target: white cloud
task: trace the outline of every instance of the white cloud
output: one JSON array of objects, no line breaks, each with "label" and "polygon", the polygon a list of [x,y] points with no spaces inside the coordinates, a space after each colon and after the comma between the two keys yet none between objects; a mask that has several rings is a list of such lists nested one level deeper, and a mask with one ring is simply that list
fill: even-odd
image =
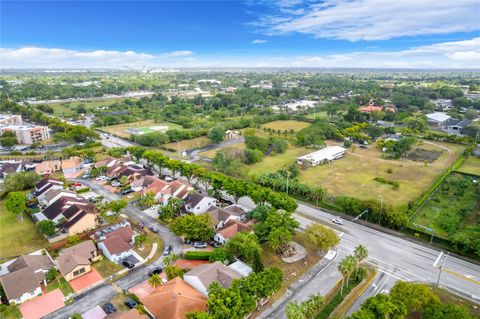
[{"label": "white cloud", "polygon": [[268,42],[267,40],[260,39],[256,39],[250,42],[253,44],[264,44]]},{"label": "white cloud", "polygon": [[0,67],[3,68],[115,68],[127,66],[132,67],[153,64],[175,62],[175,58],[181,58],[193,55],[193,51],[174,51],[156,55],[138,52],[130,51],[96,50],[92,51],[83,51],[55,48],[26,47],[17,49],[4,48],[0,48]]},{"label": "white cloud", "polygon": [[305,5],[299,8],[297,1],[289,2],[278,6],[278,14],[263,17],[252,24],[261,28],[264,33],[271,35],[286,34],[294,32],[310,34],[318,38],[342,39],[351,41],[368,40],[383,40],[406,36],[414,36],[476,31],[480,29],[479,17],[480,7],[478,0],[462,0],[450,1],[428,0],[402,0],[398,1],[384,0],[327,0],[321,3]]},{"label": "white cloud", "polygon": [[459,68],[480,69],[480,37],[467,40],[438,43],[430,45],[420,46],[398,51],[370,51],[320,55],[278,56],[265,56],[205,55],[195,55],[190,51],[181,51],[169,52],[157,55],[131,51],[109,51],[105,50],[85,51],[80,51],[61,49],[38,48],[0,49],[0,68],[118,68],[126,66],[133,67],[282,67],[338,67],[371,68]]}]

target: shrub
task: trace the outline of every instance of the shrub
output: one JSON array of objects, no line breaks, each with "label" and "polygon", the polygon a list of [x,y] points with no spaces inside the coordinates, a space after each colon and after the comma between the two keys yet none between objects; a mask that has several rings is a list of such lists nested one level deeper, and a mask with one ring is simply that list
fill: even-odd
[{"label": "shrub", "polygon": [[398,182],[394,180],[386,179],[382,177],[376,177],[372,179],[374,180],[381,183],[392,185],[392,186],[394,190],[398,190],[400,185],[399,182]]},{"label": "shrub", "polygon": [[209,259],[212,254],[212,252],[208,251],[188,251],[184,254],[184,258],[188,260],[209,260]]}]

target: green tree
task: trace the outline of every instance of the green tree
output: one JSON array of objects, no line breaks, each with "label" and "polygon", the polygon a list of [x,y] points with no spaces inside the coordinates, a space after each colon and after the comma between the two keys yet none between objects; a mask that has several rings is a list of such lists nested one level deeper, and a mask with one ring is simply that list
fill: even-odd
[{"label": "green tree", "polygon": [[148,193],[141,197],[139,201],[138,202],[140,206],[144,209],[152,206],[157,202],[153,193],[154,192],[148,192]]},{"label": "green tree", "polygon": [[40,180],[40,176],[34,171],[27,172],[21,172],[13,173],[9,174],[5,177],[3,187],[6,193],[24,190],[29,189],[34,187],[36,183]]},{"label": "green tree", "polygon": [[10,192],[7,196],[5,203],[6,209],[10,212],[20,217],[20,221],[23,221],[23,214],[26,210],[26,197],[24,193],[19,191],[15,192]]},{"label": "green tree", "polygon": [[234,261],[234,258],[232,254],[223,247],[219,247],[214,249],[209,258],[210,262],[221,261],[219,262],[225,263],[229,263]]},{"label": "green tree", "polygon": [[314,318],[320,309],[323,304],[324,300],[323,296],[316,294],[311,294],[307,300],[299,304],[298,302],[294,301],[287,304],[286,309],[286,314],[288,319],[310,319]]},{"label": "green tree", "polygon": [[247,148],[251,149],[255,149],[260,151],[264,153],[268,150],[269,144],[267,139],[258,136],[252,135],[248,135],[246,136],[245,137],[245,144]]},{"label": "green tree", "polygon": [[415,283],[411,283],[402,281],[398,281],[391,290],[390,295],[392,299],[400,302],[410,311],[420,311],[424,309],[427,305],[433,303],[433,302],[438,303],[439,299],[431,290],[427,285]]},{"label": "green tree", "polygon": [[49,282],[50,282],[56,279],[56,278],[58,274],[58,270],[53,267],[49,269],[49,270],[45,276],[46,280]]},{"label": "green tree", "polygon": [[218,127],[214,127],[208,131],[207,136],[212,142],[213,143],[217,144],[223,141],[224,140],[225,130],[224,128],[217,126]]},{"label": "green tree", "polygon": [[288,148],[288,144],[285,139],[275,138],[272,141],[272,151],[278,154],[284,153],[287,149]]},{"label": "green tree", "polygon": [[226,174],[232,174],[237,167],[237,165],[238,161],[234,159],[232,155],[226,152],[222,151],[217,151],[213,160],[212,161],[212,167],[216,169],[216,170]]},{"label": "green tree", "polygon": [[159,210],[159,218],[160,220],[168,222],[172,220],[179,213],[183,203],[181,199],[174,197],[170,199],[166,205],[160,207]]},{"label": "green tree", "polygon": [[340,239],[332,229],[322,225],[314,223],[315,224],[310,224],[302,235],[307,241],[315,246],[315,248],[322,250],[320,251],[325,251],[337,245],[340,241]]},{"label": "green tree", "polygon": [[354,252],[354,258],[355,258],[357,263],[356,268],[356,272],[358,269],[358,265],[364,260],[368,257],[368,251],[366,247],[362,245],[359,245],[355,247]]},{"label": "green tree", "polygon": [[206,214],[198,215],[193,214],[189,214],[175,219],[174,221],[170,226],[170,230],[179,236],[185,236],[185,239],[195,241],[208,241],[212,239],[215,233],[212,220],[210,215]]},{"label": "green tree", "polygon": [[400,302],[393,300],[389,295],[381,294],[376,295],[376,296],[368,298],[362,305],[360,309],[352,314],[349,319],[383,318],[394,319],[403,319],[407,312],[406,307]]},{"label": "green tree", "polygon": [[147,240],[147,239],[146,235],[142,234],[138,234],[140,235],[135,236],[134,241],[135,246],[138,247],[142,247],[145,243]]},{"label": "green tree", "polygon": [[169,280],[179,277],[183,278],[185,271],[179,267],[177,266],[169,265],[164,268],[164,271],[167,276],[168,281]]},{"label": "green tree", "polygon": [[269,243],[272,248],[279,252],[283,252],[288,246],[294,235],[297,228],[300,224],[292,217],[292,213],[281,210],[274,210],[269,213],[264,221],[259,223],[254,226],[255,233],[257,234],[260,241]]},{"label": "green tree", "polygon": [[153,274],[148,280],[149,285],[155,288],[162,285],[163,283],[161,277],[157,274]]},{"label": "green tree", "polygon": [[49,220],[43,220],[38,222],[37,222],[36,226],[39,232],[44,235],[49,236],[53,235],[55,231],[55,225],[53,221]]},{"label": "green tree", "polygon": [[208,288],[208,293],[209,299],[207,305],[209,313],[214,319],[223,319],[227,318],[232,319],[243,319],[244,317],[255,309],[256,303],[253,297],[232,286],[231,288],[227,289],[221,287],[217,282],[213,282]]},{"label": "green tree", "polygon": [[[261,255],[262,249],[255,234],[244,232],[239,232],[227,241],[225,248],[227,252],[240,259],[252,266],[257,262]],[[257,265],[256,269],[257,268],[262,268]]]},{"label": "green tree", "polygon": [[473,318],[464,306],[460,305],[445,304],[438,301],[436,301],[429,304],[425,307],[420,319],[473,319]]},{"label": "green tree", "polygon": [[343,294],[343,290],[345,278],[347,278],[347,287],[349,283],[349,279],[350,275],[355,268],[356,266],[356,261],[354,257],[350,255],[349,255],[342,259],[338,265],[338,269],[339,271],[342,275],[342,283],[341,294]]},{"label": "green tree", "polygon": [[244,160],[246,164],[251,164],[256,163],[262,161],[262,160],[264,153],[259,150],[246,148],[244,151],[244,155],[245,159]]},{"label": "green tree", "polygon": [[119,180],[120,183],[124,186],[126,186],[130,182],[127,176],[125,175],[123,176],[121,176]]},{"label": "green tree", "polygon": [[108,206],[108,208],[112,211],[117,214],[128,205],[128,202],[126,200],[122,199],[115,201],[111,201]]}]

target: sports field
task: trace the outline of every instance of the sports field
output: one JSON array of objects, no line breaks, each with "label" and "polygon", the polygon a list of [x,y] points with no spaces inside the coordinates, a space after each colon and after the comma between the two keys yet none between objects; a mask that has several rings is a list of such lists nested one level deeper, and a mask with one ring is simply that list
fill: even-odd
[{"label": "sports field", "polygon": [[154,120],[143,120],[145,121],[140,121],[122,124],[119,124],[106,127],[101,127],[100,129],[108,132],[123,138],[128,138],[132,133],[127,129],[136,129],[141,131],[145,133],[149,133],[157,131],[163,131],[156,128],[165,127],[169,130],[175,129],[180,130],[184,129],[180,125],[172,123],[167,122],[161,123],[155,123]]}]

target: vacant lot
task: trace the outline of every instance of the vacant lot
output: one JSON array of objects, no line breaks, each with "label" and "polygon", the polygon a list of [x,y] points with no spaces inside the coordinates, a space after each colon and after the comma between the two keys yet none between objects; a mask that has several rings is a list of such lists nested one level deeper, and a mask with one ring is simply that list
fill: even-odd
[{"label": "vacant lot", "polygon": [[466,226],[480,221],[480,204],[478,201],[478,191],[479,187],[478,183],[474,183],[472,177],[463,174],[455,173],[451,173],[442,183],[431,197],[424,205],[417,214],[413,222],[433,229],[436,235],[447,239],[452,234]]},{"label": "vacant lot", "polygon": [[127,138],[131,135],[126,129],[133,128],[139,129],[147,133],[155,131],[149,128],[151,127],[160,126],[168,126],[169,130],[175,129],[180,130],[184,129],[179,125],[165,122],[163,123],[156,123],[152,120],[145,120],[143,121],[133,122],[129,123],[114,125],[100,128],[100,129],[121,137]]},{"label": "vacant lot", "polygon": [[310,123],[292,120],[286,120],[284,121],[275,121],[264,124],[260,127],[264,128],[263,127],[272,129],[276,130],[285,131],[285,130],[289,131],[293,130],[293,131],[297,132],[311,125]]},{"label": "vacant lot", "polygon": [[114,98],[110,99],[95,99],[86,101],[66,102],[58,103],[54,103],[46,104],[53,108],[54,112],[54,115],[68,117],[73,116],[77,114],[76,109],[78,106],[82,105],[88,110],[93,109],[99,107],[112,105],[117,102],[122,100],[126,98]]},{"label": "vacant lot", "polygon": [[476,157],[470,157],[466,160],[465,160],[461,166],[457,171],[460,172],[477,176],[480,176],[480,158]]},{"label": "vacant lot", "polygon": [[261,162],[250,165],[246,168],[246,173],[251,176],[255,175],[258,176],[262,174],[276,171],[296,162],[297,157],[308,153],[314,151],[302,147],[298,147],[290,144],[285,153],[281,154],[276,154],[265,156]]},{"label": "vacant lot", "polygon": [[243,150],[245,149],[245,145],[243,142],[239,142],[239,143],[227,145],[227,146],[220,148],[218,148],[202,152],[197,155],[208,158],[213,159],[218,151],[222,151],[237,150]]},{"label": "vacant lot", "polygon": [[206,136],[202,136],[197,138],[187,140],[183,140],[179,142],[175,142],[167,144],[164,145],[165,148],[177,151],[178,150],[182,151],[183,150],[197,149],[205,146],[211,144],[211,142]]},{"label": "vacant lot", "polygon": [[[371,144],[367,150],[358,148],[354,150],[348,150],[346,156],[329,164],[311,168],[306,171],[301,171],[299,180],[309,184],[323,186],[333,195],[347,195],[365,199],[373,199],[378,200],[383,197],[384,203],[399,208],[405,208],[409,201],[415,199],[431,185],[437,177],[448,169],[455,161],[464,148],[459,145],[453,144],[424,142],[417,146],[423,149],[443,151],[440,157],[434,162],[426,167],[424,163],[416,162],[403,158],[398,160],[390,160],[382,159],[382,153]],[[399,190],[394,190],[392,186],[374,181],[373,177],[381,177],[400,182]]]},{"label": "vacant lot", "polygon": [[30,217],[25,214],[23,222],[18,221],[15,215],[7,211],[5,207],[5,201],[0,201],[0,263],[8,260],[23,254],[27,254],[48,246],[48,242],[37,231]]}]

